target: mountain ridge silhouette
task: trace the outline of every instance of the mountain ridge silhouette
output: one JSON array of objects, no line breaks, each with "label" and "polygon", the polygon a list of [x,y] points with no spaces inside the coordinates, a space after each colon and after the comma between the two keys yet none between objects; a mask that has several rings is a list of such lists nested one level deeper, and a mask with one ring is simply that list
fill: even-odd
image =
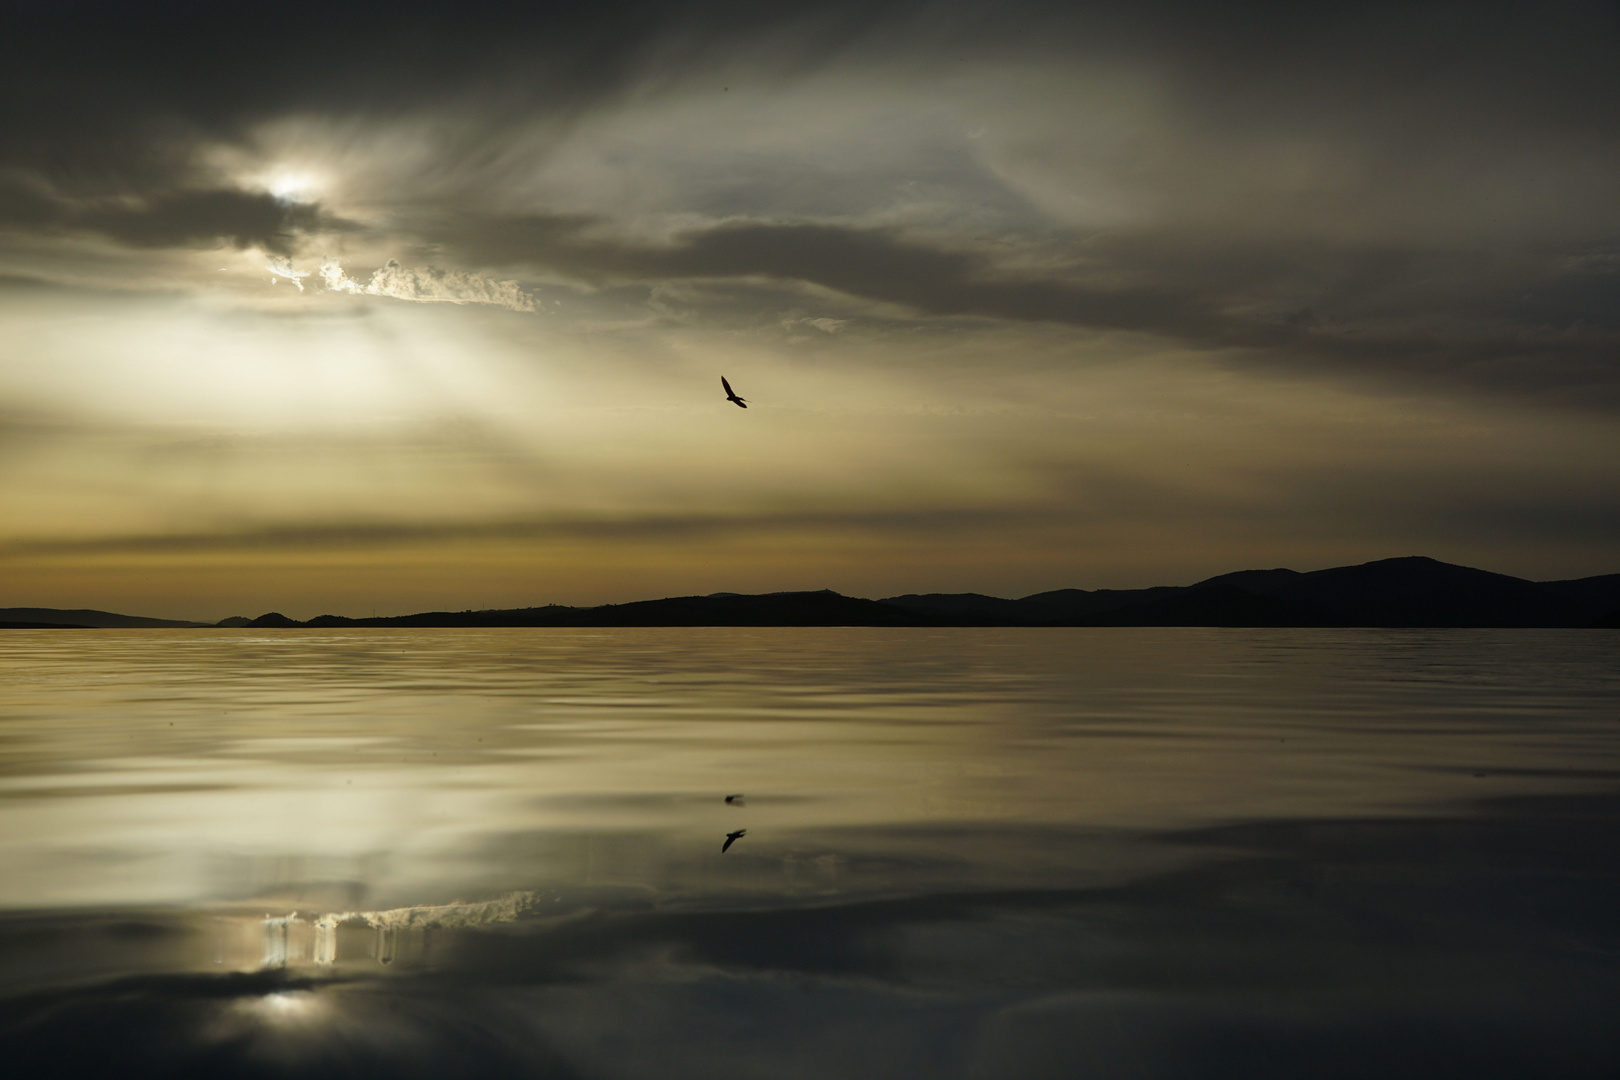
[{"label": "mountain ridge silhouette", "polygon": [[0,608],[0,626],[295,628],[365,626],[425,627],[834,626],[936,627],[963,626],[1103,626],[1620,628],[1620,573],[1539,583],[1417,555],[1304,572],[1280,568],[1236,571],[1183,586],[1159,586],[1130,590],[1059,589],[1011,599],[974,593],[908,594],[875,600],[844,596],[831,590],[671,597],[589,607],[548,606],[361,618],[324,615],[302,622],[273,611],[256,618],[238,616],[212,624],[144,618],[83,609]]}]

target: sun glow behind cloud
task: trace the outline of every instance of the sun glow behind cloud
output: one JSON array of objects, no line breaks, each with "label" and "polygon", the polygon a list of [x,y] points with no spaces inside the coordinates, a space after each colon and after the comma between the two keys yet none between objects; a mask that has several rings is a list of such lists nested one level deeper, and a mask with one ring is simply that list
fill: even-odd
[{"label": "sun glow behind cloud", "polygon": [[290,202],[312,202],[319,196],[320,180],[311,173],[278,170],[264,178],[261,182],[265,190],[278,199]]}]

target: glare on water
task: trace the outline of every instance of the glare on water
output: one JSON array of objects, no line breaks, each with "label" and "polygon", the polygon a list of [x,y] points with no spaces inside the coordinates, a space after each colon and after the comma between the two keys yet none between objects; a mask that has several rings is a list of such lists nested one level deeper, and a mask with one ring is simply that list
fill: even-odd
[{"label": "glare on water", "polygon": [[[1471,796],[1574,784],[1618,765],[1613,716],[1617,653],[1608,638],[1572,633],[1303,631],[662,629],[602,631],[460,630],[12,632],[5,641],[0,806],[0,906],[205,902],[335,886],[391,906],[447,900],[466,892],[583,880],[685,890],[785,887],[759,878],[758,859],[793,868],[782,879],[831,881],[838,857],[951,826],[1116,830],[1157,829],[1262,818],[1414,811]],[[1090,869],[998,836],[954,868],[980,885]],[[725,832],[741,824],[751,831],[733,861],[711,860]],[[722,803],[731,792],[746,792],[745,809]]]}]

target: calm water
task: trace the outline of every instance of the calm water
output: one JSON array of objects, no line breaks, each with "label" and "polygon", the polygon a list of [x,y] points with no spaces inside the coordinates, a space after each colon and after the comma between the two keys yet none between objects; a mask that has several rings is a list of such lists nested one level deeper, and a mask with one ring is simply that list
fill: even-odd
[{"label": "calm water", "polygon": [[18,1075],[231,1076],[795,1077],[1620,1076],[1620,632],[911,629],[371,630],[5,632],[0,638],[0,1059]]}]

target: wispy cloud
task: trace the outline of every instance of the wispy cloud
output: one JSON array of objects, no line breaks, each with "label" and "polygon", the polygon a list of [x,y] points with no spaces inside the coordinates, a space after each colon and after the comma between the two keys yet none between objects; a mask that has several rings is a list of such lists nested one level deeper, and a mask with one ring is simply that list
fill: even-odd
[{"label": "wispy cloud", "polygon": [[297,270],[289,261],[277,259],[270,262],[265,268],[275,277],[272,279],[283,279],[290,280],[297,288],[300,293],[304,291],[303,279],[310,277],[310,272]]},{"label": "wispy cloud", "polygon": [[844,328],[848,320],[822,316],[824,317],[805,317],[788,319],[783,321],[782,326],[786,329],[791,330],[799,326],[807,326],[828,334],[836,334]]},{"label": "wispy cloud", "polygon": [[405,267],[396,260],[390,260],[375,271],[364,284],[350,276],[338,261],[329,258],[320,266],[319,275],[326,288],[332,291],[428,303],[485,304],[520,312],[536,312],[535,299],[515,281],[493,279],[476,273],[432,267]]}]

